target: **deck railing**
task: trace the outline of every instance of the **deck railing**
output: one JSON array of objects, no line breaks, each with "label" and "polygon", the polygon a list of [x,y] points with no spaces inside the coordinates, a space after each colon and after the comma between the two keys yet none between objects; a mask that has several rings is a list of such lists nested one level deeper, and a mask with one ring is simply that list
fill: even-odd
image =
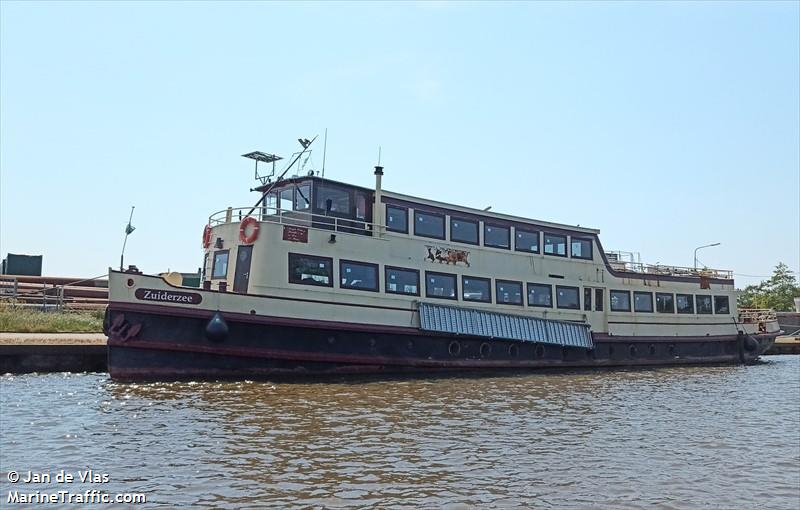
[{"label": "deck railing", "polygon": [[271,222],[286,225],[302,226],[355,234],[371,235],[381,227],[377,224],[358,219],[344,218],[332,215],[314,214],[314,213],[264,206],[255,208],[251,207],[230,208],[213,213],[209,218],[208,225],[215,226],[230,223],[239,223],[249,216],[263,222]]},{"label": "deck railing", "polygon": [[772,309],[741,308],[743,309],[739,309],[739,321],[743,323],[760,323],[772,321],[777,321],[777,313]]},{"label": "deck railing", "polygon": [[638,262],[622,261],[609,261],[610,266],[616,271],[633,273],[638,274],[651,274],[677,276],[701,277],[719,279],[733,279],[733,272],[730,270],[725,270],[706,268],[692,268],[676,266],[656,264],[647,264]]}]

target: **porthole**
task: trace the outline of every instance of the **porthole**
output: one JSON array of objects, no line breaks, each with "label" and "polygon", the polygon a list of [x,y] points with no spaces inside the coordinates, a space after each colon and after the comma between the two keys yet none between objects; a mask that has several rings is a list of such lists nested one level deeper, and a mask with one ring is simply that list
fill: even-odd
[{"label": "porthole", "polygon": [[480,353],[481,357],[488,357],[491,353],[491,347],[489,343],[483,343],[481,344],[480,349]]},{"label": "porthole", "polygon": [[451,356],[457,356],[461,351],[461,346],[459,342],[457,341],[451,341],[449,345],[448,346],[448,351]]}]

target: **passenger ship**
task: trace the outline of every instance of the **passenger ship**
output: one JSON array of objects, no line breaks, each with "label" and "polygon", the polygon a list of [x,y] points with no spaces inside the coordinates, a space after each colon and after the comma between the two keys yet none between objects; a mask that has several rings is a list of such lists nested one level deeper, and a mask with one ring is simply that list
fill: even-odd
[{"label": "passenger ship", "polygon": [[[608,256],[600,243],[599,230],[517,217],[382,190],[383,167],[375,166],[375,189],[340,183],[314,174],[282,178],[309,150],[310,141],[301,139],[302,148],[279,177],[275,178],[276,155],[256,152],[244,155],[254,160],[261,198],[255,206],[223,210],[210,216],[201,238],[205,256],[202,288],[185,287],[168,277],[142,274],[134,267],[109,273],[110,298],[104,328],[108,338],[110,376],[119,380],[207,378],[240,378],[412,372],[432,373],[567,367],[604,367],[738,363],[750,363],[771,346],[778,333],[777,320],[767,311],[737,310],[733,277],[729,271],[634,264]],[[259,162],[272,166],[273,174],[265,178],[259,175]]]}]

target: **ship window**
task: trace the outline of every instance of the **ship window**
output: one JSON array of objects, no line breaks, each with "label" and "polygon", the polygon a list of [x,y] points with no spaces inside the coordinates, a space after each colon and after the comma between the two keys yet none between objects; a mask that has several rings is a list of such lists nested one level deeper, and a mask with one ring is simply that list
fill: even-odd
[{"label": "ship window", "polygon": [[385,289],[387,293],[391,293],[413,295],[419,295],[419,271],[411,269],[406,269],[387,266],[385,269]]},{"label": "ship window", "polygon": [[692,295],[680,294],[676,294],[676,302],[677,312],[683,314],[694,314],[694,303]]},{"label": "ship window", "polygon": [[374,291],[378,291],[378,265],[374,264],[342,260],[340,262],[340,288]]},{"label": "ship window", "polygon": [[539,253],[539,232],[535,231],[527,231],[517,228],[515,231],[515,250],[520,251],[525,251],[535,253]]},{"label": "ship window", "polygon": [[310,209],[311,205],[311,187],[308,183],[297,187],[295,195],[294,209],[300,211],[304,211]]},{"label": "ship window", "polygon": [[386,226],[389,231],[408,233],[408,213],[407,209],[394,206],[387,205],[386,209],[387,213]]},{"label": "ship window", "polygon": [[610,292],[610,311],[631,311],[630,295],[630,291],[612,290]]},{"label": "ship window", "polygon": [[716,314],[729,314],[730,312],[729,304],[729,300],[728,296],[714,296],[714,308]]},{"label": "ship window", "polygon": [[292,188],[288,188],[279,192],[279,208],[283,211],[291,211],[293,208],[293,197],[294,193]]},{"label": "ship window", "polygon": [[557,234],[545,233],[544,236],[544,253],[552,255],[562,256],[566,257],[566,236]]},{"label": "ship window", "polygon": [[648,292],[634,292],[634,312],[653,312],[653,297],[652,293]]},{"label": "ship window", "polygon": [[462,297],[464,301],[492,302],[491,291],[491,280],[487,278],[482,278],[462,276]]},{"label": "ship window", "polygon": [[426,272],[426,296],[430,297],[448,299],[457,299],[457,287],[456,276],[452,274],[448,274],[432,272]]},{"label": "ship window", "polygon": [[603,311],[604,303],[604,290],[602,289],[595,289],[595,311]]},{"label": "ship window", "polygon": [[264,203],[265,204],[262,209],[262,213],[264,216],[277,214],[278,203],[278,199],[277,194],[273,192],[266,195]]},{"label": "ship window", "polygon": [[361,220],[365,220],[367,216],[367,198],[364,193],[357,192],[355,198],[356,207],[355,210],[355,218]]},{"label": "ship window", "polygon": [[510,231],[508,227],[496,226],[497,225],[484,224],[484,244],[485,246],[509,249],[510,247]]},{"label": "ship window", "polygon": [[229,250],[222,250],[214,253],[214,256],[212,272],[212,279],[222,279],[226,278],[228,269]]},{"label": "ship window", "polygon": [[583,307],[585,311],[591,311],[592,307],[592,289],[588,288],[585,288],[584,291],[584,307]]},{"label": "ship window", "polygon": [[522,288],[522,283],[520,282],[497,280],[496,283],[496,302],[499,304],[523,305]]},{"label": "ship window", "polygon": [[444,216],[440,214],[415,211],[414,234],[420,236],[441,239],[445,239]]},{"label": "ship window", "polygon": [[327,185],[320,184],[315,191],[315,208],[324,214],[332,213],[341,216],[349,216],[351,213],[351,196],[348,190],[337,188]]},{"label": "ship window", "polygon": [[452,241],[473,244],[478,244],[478,223],[474,221],[470,221],[452,217],[450,219],[450,240]]},{"label": "ship window", "polygon": [[696,295],[696,308],[698,314],[713,314],[712,303],[712,296],[704,295]]},{"label": "ship window", "polygon": [[332,259],[327,257],[320,257],[308,255],[289,253],[289,282],[299,284],[322,286],[327,286],[331,287],[333,283]]},{"label": "ship window", "polygon": [[575,258],[591,260],[593,258],[592,251],[592,239],[587,239],[572,237],[571,240],[571,257]]},{"label": "ship window", "polygon": [[552,285],[528,283],[527,285],[528,297],[528,305],[536,307],[552,307]]},{"label": "ship window", "polygon": [[580,309],[579,292],[578,287],[556,286],[556,298],[557,308],[570,309]]},{"label": "ship window", "polygon": [[675,313],[674,300],[673,294],[669,293],[656,293],[656,308],[657,312],[662,313]]}]

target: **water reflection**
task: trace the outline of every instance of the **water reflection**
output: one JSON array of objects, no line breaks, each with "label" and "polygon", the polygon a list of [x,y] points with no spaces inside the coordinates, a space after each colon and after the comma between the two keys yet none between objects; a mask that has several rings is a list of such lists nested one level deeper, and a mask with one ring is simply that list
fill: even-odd
[{"label": "water reflection", "polygon": [[[190,506],[215,508],[314,507],[337,508],[376,506],[398,508],[545,507],[692,508],[699,506],[738,508],[765,501],[783,508],[795,507],[800,497],[800,357],[783,356],[754,367],[719,367],[513,375],[505,377],[336,381],[323,384],[189,383],[115,384],[100,374],[5,376],[0,380],[1,470],[75,470],[89,467],[109,473],[112,481],[102,490],[146,492],[152,507]],[[3,495],[10,488],[3,476]]]}]

